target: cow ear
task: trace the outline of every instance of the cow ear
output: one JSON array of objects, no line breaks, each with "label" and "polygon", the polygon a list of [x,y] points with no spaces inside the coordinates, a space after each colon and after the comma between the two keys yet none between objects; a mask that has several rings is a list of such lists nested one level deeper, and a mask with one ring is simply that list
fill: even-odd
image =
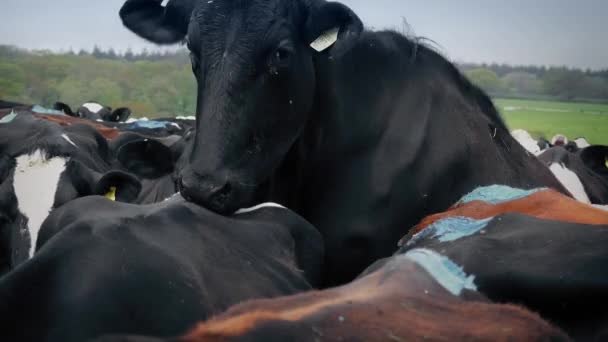
[{"label": "cow ear", "polygon": [[119,122],[123,122],[127,120],[131,114],[131,110],[128,108],[122,107],[117,109],[112,112],[112,120],[110,121]]},{"label": "cow ear", "polygon": [[348,7],[340,3],[334,2],[321,2],[313,5],[310,9],[306,23],[306,32],[305,36],[311,47],[318,52],[324,51],[335,45],[339,46],[333,50],[347,51],[351,46],[363,30],[363,25],[359,17]]},{"label": "cow ear", "polygon": [[112,200],[121,202],[130,203],[134,202],[137,198],[142,188],[141,182],[134,176],[121,171],[111,171],[104,174],[98,179],[94,189],[94,194],[98,195],[102,195]]},{"label": "cow ear", "polygon": [[63,113],[70,116],[76,116],[76,114],[74,114],[69,105],[66,104],[61,102],[55,102],[54,106],[53,104],[53,109],[61,111],[65,112]]},{"label": "cow ear", "polygon": [[163,0],[128,0],[122,7],[119,13],[124,25],[133,32],[143,38],[158,44],[173,44],[183,40],[187,33],[190,17],[197,2],[196,0],[170,0],[164,8],[162,5]]},{"label": "cow ear", "polygon": [[174,168],[173,157],[170,148],[153,139],[144,139],[125,144],[118,149],[117,158],[125,169],[134,174],[141,177],[151,179],[159,178],[172,172]]}]

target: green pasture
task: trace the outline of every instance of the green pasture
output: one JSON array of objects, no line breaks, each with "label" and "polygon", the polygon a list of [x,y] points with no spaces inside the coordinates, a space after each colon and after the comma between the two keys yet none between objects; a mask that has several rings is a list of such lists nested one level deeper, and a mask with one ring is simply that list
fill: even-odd
[{"label": "green pasture", "polygon": [[525,129],[535,138],[543,136],[549,139],[556,134],[565,134],[570,140],[580,136],[587,138],[590,143],[608,145],[608,105],[600,104],[522,100],[499,99],[493,101],[511,130],[518,129]]}]

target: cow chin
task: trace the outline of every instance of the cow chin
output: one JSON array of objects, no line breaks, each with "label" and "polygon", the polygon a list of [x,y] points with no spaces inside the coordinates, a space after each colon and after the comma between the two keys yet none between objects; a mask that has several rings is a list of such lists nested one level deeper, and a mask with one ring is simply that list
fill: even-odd
[{"label": "cow chin", "polygon": [[190,168],[186,168],[182,173],[178,183],[178,187],[181,194],[186,200],[202,206],[221,215],[229,215],[244,207],[248,206],[252,200],[254,188],[246,188],[235,182],[230,182],[227,177],[208,175],[201,176],[196,173]]}]

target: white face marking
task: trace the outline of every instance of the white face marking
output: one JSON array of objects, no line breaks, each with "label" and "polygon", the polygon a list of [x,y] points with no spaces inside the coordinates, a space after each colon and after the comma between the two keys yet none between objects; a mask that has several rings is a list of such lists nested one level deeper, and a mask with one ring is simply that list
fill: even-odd
[{"label": "white face marking", "polygon": [[14,174],[14,181],[13,185],[18,204],[18,208],[21,213],[28,218],[27,228],[31,238],[29,256],[33,256],[38,235],[41,225],[48,215],[53,206],[58,184],[61,174],[65,171],[67,159],[60,157],[45,159],[45,155],[41,150],[37,150],[29,155],[22,155],[16,158],[16,166]]},{"label": "white face marking", "polygon": [[266,202],[268,203],[264,203],[254,206],[254,207],[239,209],[236,213],[235,211],[235,215],[243,214],[255,211],[264,208],[268,207],[272,207],[286,209],[285,207],[279,204],[270,202]]},{"label": "white face marking", "polygon": [[535,154],[539,154],[541,152],[536,140],[533,139],[528,132],[524,130],[519,129],[512,132],[511,131],[512,136],[527,150],[531,153]]},{"label": "white face marking", "polygon": [[90,112],[94,113],[98,113],[102,108],[103,110],[103,106],[97,103],[86,103],[81,106],[87,108]]},{"label": "white face marking", "polygon": [[170,125],[175,127],[179,129],[180,129],[182,128],[178,125],[180,124],[174,123],[170,123]]},{"label": "white face marking", "polygon": [[61,137],[69,143],[75,147],[77,147],[77,145],[71,140],[67,134],[62,134]]},{"label": "white face marking", "polygon": [[579,178],[575,173],[568,169],[562,164],[554,163],[550,164],[550,169],[556,177],[562,184],[574,197],[577,200],[584,203],[590,203],[590,201],[582,183]]}]

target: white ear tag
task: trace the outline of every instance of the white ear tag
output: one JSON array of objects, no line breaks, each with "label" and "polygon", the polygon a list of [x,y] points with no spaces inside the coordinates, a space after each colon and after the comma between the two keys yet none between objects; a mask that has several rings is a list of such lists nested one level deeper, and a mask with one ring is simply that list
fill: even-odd
[{"label": "white ear tag", "polygon": [[335,27],[323,33],[314,41],[309,45],[318,52],[323,51],[332,46],[337,40],[339,31],[339,27]]}]

